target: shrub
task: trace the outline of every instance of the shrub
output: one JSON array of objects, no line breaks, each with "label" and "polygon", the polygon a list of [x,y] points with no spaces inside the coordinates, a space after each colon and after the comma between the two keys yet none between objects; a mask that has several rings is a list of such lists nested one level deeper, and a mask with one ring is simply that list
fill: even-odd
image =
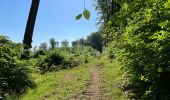
[{"label": "shrub", "polygon": [[169,47],[170,41],[169,37],[170,35],[169,28],[170,23],[168,21],[170,12],[168,6],[167,8],[168,3],[164,1],[159,1],[150,0],[146,3],[150,3],[150,7],[145,6],[145,2],[138,2],[136,2],[141,4],[143,3],[143,8],[140,9],[140,11],[132,14],[131,19],[128,20],[128,24],[125,28],[124,34],[123,38],[124,42],[122,46],[124,47],[124,51],[121,52],[123,56],[122,57],[121,59],[123,59],[125,64],[124,68],[126,69],[127,73],[127,81],[125,84],[125,90],[128,90],[129,94],[132,94],[131,97],[136,98],[153,99],[157,98],[161,99],[165,98],[169,98],[170,92],[170,86],[169,88],[170,80],[170,58],[168,55],[170,54],[169,49],[170,51],[170,45]]},{"label": "shrub", "polygon": [[69,68],[79,65],[78,59],[77,61],[74,56],[75,55],[68,53],[70,52],[64,51],[63,51],[55,49],[56,50],[49,51],[49,53],[45,56],[41,56],[40,59],[40,64],[39,62],[38,66],[42,72],[51,71],[56,70]]},{"label": "shrub", "polygon": [[78,60],[79,60],[79,62],[83,63],[87,63],[92,59],[94,58],[92,57],[100,57],[100,52],[92,48],[92,47],[80,45],[78,45],[73,47],[72,46],[71,53],[75,54],[74,55],[74,58]]},{"label": "shrub", "polygon": [[[170,56],[169,58],[170,52],[170,24],[169,17],[170,13],[169,0],[149,0],[145,1],[139,0],[133,0],[126,3],[128,9],[122,15],[122,10],[116,14],[119,16],[113,16],[113,20],[110,20],[105,26],[103,30],[106,35],[112,35],[112,40],[111,46],[109,51],[108,49],[110,59],[116,58],[121,61],[123,66],[122,68],[124,72],[125,80],[123,88],[129,96],[130,98],[135,99],[163,99],[170,99],[170,86],[169,88],[170,80]],[[121,25],[114,26],[116,19],[120,19]]]},{"label": "shrub", "polygon": [[33,58],[38,58],[39,56],[46,55],[47,54],[45,50],[41,49],[39,51],[38,49],[35,53],[34,55],[33,53]]},{"label": "shrub", "polygon": [[6,95],[16,94],[20,94],[24,92],[27,88],[33,88],[35,85],[32,79],[29,75],[30,71],[29,70],[26,66],[26,65],[25,61],[19,61],[18,59],[19,57],[17,56],[21,54],[21,53],[18,48],[20,48],[20,46],[6,39],[8,38],[1,36],[0,37],[0,98],[6,98]]},{"label": "shrub", "polygon": [[53,51],[52,51],[45,56],[41,56],[39,65],[37,66],[39,67],[41,71],[48,71],[56,69],[58,69],[61,64],[63,63],[64,59],[63,55],[60,53],[58,52],[60,51],[55,51],[57,50]]}]

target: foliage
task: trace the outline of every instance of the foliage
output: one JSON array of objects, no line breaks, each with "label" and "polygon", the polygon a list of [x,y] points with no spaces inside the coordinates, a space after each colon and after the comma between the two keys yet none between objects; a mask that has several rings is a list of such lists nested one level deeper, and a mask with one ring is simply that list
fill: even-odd
[{"label": "foliage", "polygon": [[90,13],[86,8],[83,12],[83,15],[88,21],[91,15]]},{"label": "foliage", "polygon": [[38,58],[40,56],[48,54],[47,53],[47,51],[40,49],[41,50],[37,50],[34,54],[33,52],[33,58]]},{"label": "foliage", "polygon": [[74,55],[75,58],[79,60],[79,62],[84,63],[86,63],[91,60],[95,58],[100,56],[100,52],[92,48],[92,47],[80,45],[76,45],[78,46],[72,47],[71,51]]},{"label": "foliage", "polygon": [[136,0],[131,1],[122,3],[121,6],[121,10],[114,15],[106,24],[102,25],[101,30],[105,35],[106,39],[109,39],[110,43],[108,51],[110,58],[112,59],[116,58],[117,60],[121,61],[124,72],[125,79],[123,88],[128,94],[130,98],[139,99],[168,99],[170,94],[169,90],[170,78],[169,70],[170,72],[169,54],[170,46],[169,48],[170,41],[169,37],[170,29],[169,24],[170,26],[169,17],[170,11],[169,4],[170,0],[150,0],[146,1]]},{"label": "foliage", "polygon": [[79,45],[90,46],[95,49],[99,51],[101,54],[103,47],[103,37],[101,33],[97,32],[95,32],[91,33],[89,36],[88,35],[86,39],[82,38],[81,38],[78,40],[73,41],[72,44],[73,47]]},{"label": "foliage", "polygon": [[51,38],[49,41],[50,45],[50,49],[52,49],[52,50],[56,48],[57,47],[58,49],[59,42],[56,42],[54,38]]},{"label": "foliage", "polygon": [[[124,59],[126,64],[126,70],[128,67],[128,73],[131,77],[126,87],[136,92],[131,93],[134,93],[135,97],[139,98],[149,98],[153,99],[158,98],[166,98],[169,94],[170,96],[169,87],[170,81],[170,76],[169,72],[170,68],[169,57],[168,58],[170,48],[169,46],[170,42],[169,38],[170,34],[169,27],[170,24],[168,20],[170,12],[166,5],[169,5],[164,1],[157,0],[159,1],[157,1],[152,0],[148,1],[149,7],[148,8],[146,3],[143,3],[143,8],[138,13],[132,14],[132,19],[128,19],[128,25],[125,29],[125,33],[123,38],[125,41],[124,43],[125,49],[122,53],[126,55]],[[134,21],[135,18],[135,23]]]},{"label": "foliage", "polygon": [[86,6],[85,2],[86,4],[85,0],[84,1],[84,8],[83,12],[79,14],[76,16],[76,20],[78,20],[82,18],[82,16],[87,20],[89,20],[91,16],[91,14],[89,10],[87,10],[85,6]]},{"label": "foliage", "polygon": [[1,36],[0,37],[0,71],[0,99],[5,99],[8,94],[9,96],[13,94],[20,94],[24,92],[27,88],[33,88],[35,85],[32,79],[29,75],[30,71],[26,66],[29,66],[27,65],[26,65],[26,61],[20,61],[19,58],[21,54],[21,50],[22,45],[13,43],[6,38],[7,37]]},{"label": "foliage", "polygon": [[94,0],[96,1],[96,5],[95,8],[98,12],[99,16],[100,14],[99,25],[101,22],[105,24],[106,23],[110,20],[110,17],[111,19],[113,15],[114,16],[118,11],[119,13],[119,11],[121,8],[121,3],[125,1],[126,0]]},{"label": "foliage", "polygon": [[39,49],[42,50],[47,50],[48,47],[46,42],[44,42],[40,44]]},{"label": "foliage", "polygon": [[65,49],[67,49],[69,46],[69,42],[66,38],[65,40],[61,41],[61,47]]},{"label": "foliage", "polygon": [[95,49],[99,51],[100,52],[102,52],[102,47],[103,47],[102,43],[103,41],[102,34],[98,32],[94,33],[93,32],[90,36],[90,46]]},{"label": "foliage", "polygon": [[81,19],[82,15],[83,14],[79,14],[76,16],[76,20],[77,20]]},{"label": "foliage", "polygon": [[40,61],[38,65],[38,66],[43,72],[56,70],[70,68],[78,65],[78,62],[74,59],[73,55],[68,55],[70,54],[66,51],[55,49],[52,51],[49,52],[49,54],[48,52],[46,56],[40,56]]}]

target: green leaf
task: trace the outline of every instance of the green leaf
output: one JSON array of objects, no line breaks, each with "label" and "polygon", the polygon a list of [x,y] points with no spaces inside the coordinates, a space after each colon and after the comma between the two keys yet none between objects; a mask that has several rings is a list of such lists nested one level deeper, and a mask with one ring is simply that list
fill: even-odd
[{"label": "green leaf", "polygon": [[163,70],[160,66],[157,71],[160,73],[164,71]]},{"label": "green leaf", "polygon": [[85,9],[83,12],[84,17],[88,20],[89,20],[90,16],[91,16],[89,11]]},{"label": "green leaf", "polygon": [[128,7],[128,5],[129,4],[125,3],[123,5],[123,10],[127,11]]},{"label": "green leaf", "polygon": [[82,15],[83,14],[80,14],[76,16],[76,20],[77,20],[81,19]]}]

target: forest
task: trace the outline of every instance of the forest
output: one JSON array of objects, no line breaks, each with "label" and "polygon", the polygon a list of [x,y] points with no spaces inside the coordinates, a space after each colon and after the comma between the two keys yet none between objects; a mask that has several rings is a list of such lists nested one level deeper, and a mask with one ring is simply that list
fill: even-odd
[{"label": "forest", "polygon": [[[38,46],[32,47],[31,41],[35,23],[36,16],[39,4],[39,0],[32,0],[32,5],[30,8],[30,13],[27,22],[23,43],[15,43],[6,36],[0,35],[0,100],[128,100],[169,100],[170,98],[170,22],[170,0],[98,0],[94,0],[95,5],[94,8],[98,14],[97,26],[99,27],[98,31],[94,32],[87,36],[73,41],[71,42],[66,39],[60,42],[55,39],[55,37],[43,42]],[[78,20],[83,17],[88,20],[90,19],[90,15],[92,12],[85,8],[82,14],[78,14],[74,20]]]}]

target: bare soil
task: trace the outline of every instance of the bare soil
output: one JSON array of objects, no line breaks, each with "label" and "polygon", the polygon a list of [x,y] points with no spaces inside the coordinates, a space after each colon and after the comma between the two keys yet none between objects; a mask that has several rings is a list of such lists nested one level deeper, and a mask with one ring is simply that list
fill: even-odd
[{"label": "bare soil", "polygon": [[92,67],[90,70],[91,77],[91,81],[90,79],[88,83],[87,83],[85,91],[84,91],[80,94],[74,97],[74,99],[67,99],[70,100],[109,100],[107,99],[104,97],[103,98],[103,93],[101,88],[100,73],[99,68],[97,67]]}]

